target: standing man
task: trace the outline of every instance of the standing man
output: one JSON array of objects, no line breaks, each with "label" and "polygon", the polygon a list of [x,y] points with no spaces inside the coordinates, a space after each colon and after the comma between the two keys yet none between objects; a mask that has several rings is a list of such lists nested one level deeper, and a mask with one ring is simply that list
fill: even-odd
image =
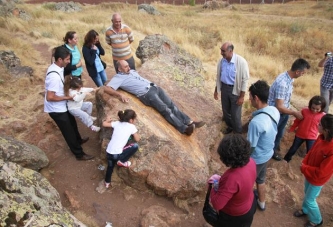
[{"label": "standing man", "polygon": [[280,142],[284,134],[286,124],[287,124],[290,115],[292,115],[298,119],[302,120],[303,118],[300,112],[289,109],[290,105],[290,101],[293,89],[293,84],[294,80],[305,74],[310,67],[309,63],[306,60],[299,58],[292,65],[291,69],[279,75],[273,83],[270,88],[268,102],[269,106],[275,106],[279,110],[280,114],[280,119],[278,123],[278,131],[275,139],[274,146],[274,153],[272,158],[280,162],[282,159],[278,153],[280,150]]},{"label": "standing man", "polygon": [[329,109],[329,105],[330,105],[333,99],[333,59],[332,54],[331,52],[327,52],[325,55],[325,57],[319,62],[318,67],[324,67],[324,71],[323,75],[321,79],[320,91],[320,95],[325,98],[326,104],[326,108],[325,106],[324,112],[328,113]]},{"label": "standing man", "polygon": [[249,91],[249,98],[252,106],[257,109],[252,115],[253,117],[251,121],[250,121],[247,138],[251,145],[252,152],[251,156],[256,163],[256,186],[258,194],[257,204],[258,204],[260,210],[264,211],[266,209],[265,202],[265,183],[266,175],[267,163],[271,158],[273,154],[274,141],[277,133],[277,124],[280,118],[280,114],[276,107],[267,105],[269,93],[269,85],[265,81],[259,80],[250,86]]},{"label": "standing man", "polygon": [[115,96],[119,98],[123,102],[128,102],[128,98],[127,98],[117,91],[118,88],[137,96],[142,103],[155,109],[172,125],[180,132],[187,135],[191,135],[195,128],[199,128],[205,125],[205,122],[196,122],[191,120],[186,114],[179,110],[177,106],[173,102],[169,96],[165,93],[163,89],[146,79],[140,76],[135,70],[131,70],[128,63],[123,60],[117,62],[119,74],[118,72],[104,88],[104,90],[107,94]]},{"label": "standing man", "polygon": [[64,68],[70,61],[70,51],[66,48],[62,46],[55,48],[54,56],[55,62],[48,68],[45,81],[45,87],[44,112],[48,113],[55,122],[59,128],[67,144],[72,152],[76,157],[77,160],[88,160],[94,158],[93,156],[85,154],[82,149],[81,144],[87,142],[89,138],[88,137],[83,139],[81,137],[78,130],[75,118],[68,112],[67,107],[67,100],[73,100],[73,98],[69,96],[65,96],[64,91]]},{"label": "standing man", "polygon": [[131,69],[135,70],[135,63],[132,52],[131,53],[131,48],[130,44],[134,41],[133,35],[131,29],[126,25],[121,23],[121,15],[118,13],[116,13],[112,15],[112,26],[108,28],[107,29],[105,34],[106,36],[106,41],[112,48],[113,63],[115,68],[115,70],[118,74],[118,69],[115,63],[119,60],[123,60],[127,61]]},{"label": "standing man", "polygon": [[217,68],[216,85],[214,93],[214,99],[218,101],[218,93],[221,92],[221,98],[223,117],[227,125],[227,129],[223,131],[224,134],[228,134],[232,132],[237,133],[242,133],[242,126],[241,117],[242,105],[244,101],[244,97],[247,86],[247,82],[249,78],[249,70],[247,61],[242,57],[234,53],[233,54],[234,47],[231,42],[225,42],[220,49],[222,57],[218,64]]}]

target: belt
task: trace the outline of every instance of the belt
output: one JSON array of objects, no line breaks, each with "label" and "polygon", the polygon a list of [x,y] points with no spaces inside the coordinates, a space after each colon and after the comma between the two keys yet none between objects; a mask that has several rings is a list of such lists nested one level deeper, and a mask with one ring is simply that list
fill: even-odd
[{"label": "belt", "polygon": [[156,86],[154,83],[150,83],[147,87],[147,91],[143,94],[136,97],[140,97],[145,95],[149,92],[150,88]]},{"label": "belt", "polygon": [[224,84],[226,83],[221,82],[223,86],[224,85],[229,87],[233,87],[235,85]]}]

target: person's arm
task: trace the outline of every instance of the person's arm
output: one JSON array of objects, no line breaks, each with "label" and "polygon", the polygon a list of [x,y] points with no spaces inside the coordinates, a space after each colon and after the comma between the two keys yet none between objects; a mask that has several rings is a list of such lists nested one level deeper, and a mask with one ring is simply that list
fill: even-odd
[{"label": "person's arm", "polygon": [[112,88],[108,86],[104,86],[104,92],[108,94],[116,97],[123,102],[127,102],[130,100],[127,97],[118,92]]},{"label": "person's arm", "polygon": [[275,106],[279,111],[280,113],[285,114],[292,115],[298,119],[301,120],[303,119],[303,117],[301,113],[297,111],[294,111],[285,107],[284,104],[284,100],[282,99],[276,99],[275,102]]},{"label": "person's arm", "polygon": [[236,104],[240,106],[241,105],[244,103],[244,99],[245,93],[244,91],[241,91],[239,96],[237,100],[237,103]]},{"label": "person's arm", "polygon": [[318,67],[324,67],[325,63],[329,58],[329,56],[325,56],[318,64]]},{"label": "person's arm", "polygon": [[105,55],[105,51],[103,47],[101,46],[100,42],[98,42],[95,44],[99,50],[99,54],[103,56]]},{"label": "person's arm", "polygon": [[131,136],[133,136],[134,141],[139,142],[141,137],[140,136],[138,133],[135,133]]},{"label": "person's arm", "polygon": [[112,127],[111,122],[112,122],[112,118],[108,116],[103,120],[102,125],[104,127]]},{"label": "person's arm", "polygon": [[58,96],[57,97],[56,92],[52,91],[47,91],[46,96],[46,100],[48,101],[52,101],[54,102],[68,100],[73,100],[73,98],[69,96]]},{"label": "person's arm", "polygon": [[76,102],[79,102],[83,100],[84,100],[85,96],[86,98],[86,93],[85,93],[81,91],[82,90],[78,91],[74,90],[76,91],[70,91],[70,96],[74,98],[72,99]]},{"label": "person's arm", "polygon": [[97,50],[95,49],[88,48],[87,46],[83,46],[82,48],[82,52],[86,65],[94,66],[95,64],[95,62]]},{"label": "person's arm", "polygon": [[215,85],[214,95],[214,99],[217,100],[218,100],[218,96],[217,87]]}]

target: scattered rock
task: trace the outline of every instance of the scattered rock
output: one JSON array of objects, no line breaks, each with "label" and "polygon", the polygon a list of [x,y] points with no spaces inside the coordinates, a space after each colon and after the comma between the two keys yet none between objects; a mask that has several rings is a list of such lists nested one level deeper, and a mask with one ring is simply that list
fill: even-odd
[{"label": "scattered rock", "polygon": [[215,10],[217,9],[229,7],[229,8],[232,7],[229,3],[230,2],[224,1],[219,1],[214,0],[210,1],[206,1],[203,6],[204,9],[208,9]]},{"label": "scattered rock", "polygon": [[179,224],[182,220],[186,218],[186,214],[178,214],[170,211],[165,208],[160,206],[155,205],[143,210],[141,214],[142,214],[143,218],[141,220],[141,225],[139,226],[151,226],[166,227],[179,226]]},{"label": "scattered rock", "polygon": [[147,4],[142,4],[138,5],[138,8],[139,12],[143,12],[153,15],[161,15],[161,13],[157,10],[156,10],[154,6]]},{"label": "scattered rock", "polygon": [[8,69],[10,74],[13,78],[32,77],[33,75],[33,70],[31,67],[27,66],[21,66],[21,64],[20,60],[15,54],[13,51],[0,51],[0,62]]},{"label": "scattered rock", "polygon": [[79,209],[80,207],[79,202],[76,198],[75,195],[74,195],[70,192],[71,191],[65,190],[64,194],[68,201],[69,201],[70,205],[73,209]]},{"label": "scattered rock", "polygon": [[82,10],[81,7],[82,6],[78,3],[76,3],[72,1],[68,2],[61,2],[55,3],[55,10],[71,13],[72,12],[77,12]]}]

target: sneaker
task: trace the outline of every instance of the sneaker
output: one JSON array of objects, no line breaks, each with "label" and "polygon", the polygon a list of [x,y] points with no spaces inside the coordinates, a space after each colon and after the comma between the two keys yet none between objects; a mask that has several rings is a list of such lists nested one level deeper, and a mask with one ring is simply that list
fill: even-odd
[{"label": "sneaker", "polygon": [[200,128],[206,124],[204,121],[198,121],[200,122],[192,121],[188,126],[192,125],[193,124],[194,124],[195,128]]},{"label": "sneaker", "polygon": [[[265,211],[266,210],[266,206],[264,205],[262,207],[262,204],[259,200],[258,198],[257,201],[257,205],[260,211]],[[263,205],[264,204],[266,203],[263,203]]]},{"label": "sneaker", "polygon": [[274,153],[272,157],[272,159],[276,160],[277,161],[281,161],[282,159],[278,153]]},{"label": "sneaker", "polygon": [[130,165],[131,167],[131,162],[129,161],[124,162],[124,163],[119,160],[117,163],[118,166],[122,167],[129,168]]},{"label": "sneaker", "polygon": [[105,188],[109,188],[110,187],[110,183],[107,183],[104,181]]},{"label": "sneaker", "polygon": [[101,131],[100,130],[100,127],[93,125],[90,127],[92,131],[97,132]]},{"label": "sneaker", "polygon": [[94,121],[98,120],[97,119],[97,117],[92,117],[91,115],[91,120]]}]

